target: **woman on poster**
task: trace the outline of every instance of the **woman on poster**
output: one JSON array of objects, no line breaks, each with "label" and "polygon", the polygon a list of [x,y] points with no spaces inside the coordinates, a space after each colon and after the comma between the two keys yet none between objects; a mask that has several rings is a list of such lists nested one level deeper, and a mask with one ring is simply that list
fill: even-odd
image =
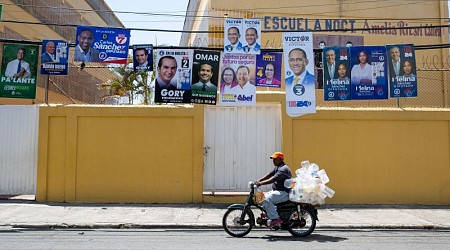
[{"label": "woman on poster", "polygon": [[370,64],[368,55],[366,51],[363,50],[358,53],[358,64],[356,64],[352,67],[351,74],[351,83],[354,84],[372,84],[372,68]]}]

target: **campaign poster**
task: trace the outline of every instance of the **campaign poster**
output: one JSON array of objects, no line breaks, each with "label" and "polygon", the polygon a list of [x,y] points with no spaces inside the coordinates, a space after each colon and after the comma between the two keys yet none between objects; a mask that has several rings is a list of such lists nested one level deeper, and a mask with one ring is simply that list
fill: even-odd
[{"label": "campaign poster", "polygon": [[286,106],[287,114],[292,117],[300,116],[304,114],[316,112],[315,89],[314,61],[313,44],[313,37],[311,32],[298,33],[294,32],[283,32],[283,43],[285,76],[286,98]]},{"label": "campaign poster", "polygon": [[217,95],[219,74],[220,52],[199,50],[194,50],[193,73],[192,77],[191,94],[191,102],[194,103],[216,105],[217,101]]},{"label": "campaign poster", "polygon": [[109,28],[86,26],[78,26],[76,36],[76,45],[74,55],[74,62],[99,62],[103,63],[126,64],[127,62],[128,51],[130,39],[130,30],[128,29]]},{"label": "campaign poster", "polygon": [[252,54],[259,55],[261,52],[260,40],[261,30],[261,20],[259,19],[243,19],[243,26],[242,32],[244,32],[243,37],[244,35],[243,48],[243,52],[246,54]]},{"label": "campaign poster", "polygon": [[274,52],[266,52],[256,56],[256,86],[262,87],[281,88],[282,54]]},{"label": "campaign poster", "polygon": [[388,59],[389,71],[390,97],[396,98],[403,97],[417,97],[417,80],[416,65],[414,45],[412,44],[404,44],[400,45],[386,45]]},{"label": "campaign poster", "polygon": [[69,44],[62,40],[43,40],[42,45],[41,60],[41,64],[40,73],[43,75],[68,75],[68,66]]},{"label": "campaign poster", "polygon": [[351,86],[352,90],[351,93],[353,101],[354,100],[388,99],[387,70],[387,66],[386,46],[357,46],[353,47],[350,47],[351,61],[352,68],[351,71]]},{"label": "campaign poster", "polygon": [[157,56],[157,71],[155,83],[155,103],[191,103],[191,76],[193,60],[193,50],[187,50],[160,49],[159,48]]},{"label": "campaign poster", "polygon": [[231,18],[226,18],[224,21],[224,53],[244,53],[243,50],[243,45],[242,41],[244,41],[244,37],[241,36],[242,32],[242,29],[243,19]]},{"label": "campaign poster", "polygon": [[219,102],[221,105],[236,106],[247,106],[256,105],[256,84],[255,86],[256,55],[232,54],[223,54],[220,79],[221,79]]},{"label": "campaign poster", "polygon": [[13,44],[3,43],[0,83],[0,97],[15,98],[35,99],[36,91],[38,63],[39,59],[39,46],[35,45]]},{"label": "campaign poster", "polygon": [[151,44],[145,44],[143,45],[133,45],[133,67],[136,72],[153,71],[153,45]]},{"label": "campaign poster", "polygon": [[351,100],[350,73],[350,52],[348,47],[325,47],[323,51],[323,58],[325,58],[323,65],[324,99],[325,101],[346,100]]}]

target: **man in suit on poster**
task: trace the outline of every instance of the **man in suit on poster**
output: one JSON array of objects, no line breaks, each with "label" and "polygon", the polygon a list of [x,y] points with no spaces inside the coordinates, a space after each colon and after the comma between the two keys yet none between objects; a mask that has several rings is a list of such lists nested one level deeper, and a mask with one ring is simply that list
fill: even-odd
[{"label": "man in suit on poster", "polygon": [[309,61],[307,58],[306,52],[300,48],[294,48],[289,52],[288,57],[289,66],[294,75],[291,76],[285,79],[286,91],[293,91],[294,94],[300,96],[305,92],[305,86],[310,85],[315,86],[315,77],[306,70],[306,66],[308,65]]}]

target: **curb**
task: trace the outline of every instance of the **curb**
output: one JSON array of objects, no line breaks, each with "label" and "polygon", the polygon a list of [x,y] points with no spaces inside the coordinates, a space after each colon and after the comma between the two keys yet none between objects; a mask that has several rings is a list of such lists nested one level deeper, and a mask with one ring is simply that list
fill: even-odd
[{"label": "curb", "polygon": [[[132,224],[127,223],[113,224],[42,224],[22,224],[18,223],[16,224],[1,224],[0,227],[25,228],[48,229],[222,229],[222,225],[213,224],[209,225],[205,224],[204,225],[186,224]],[[450,230],[450,226],[442,225],[318,225],[315,230],[326,229],[335,229],[339,230],[346,229],[400,229],[406,230],[410,229],[421,230]],[[255,227],[254,229],[265,229],[267,228]]]}]

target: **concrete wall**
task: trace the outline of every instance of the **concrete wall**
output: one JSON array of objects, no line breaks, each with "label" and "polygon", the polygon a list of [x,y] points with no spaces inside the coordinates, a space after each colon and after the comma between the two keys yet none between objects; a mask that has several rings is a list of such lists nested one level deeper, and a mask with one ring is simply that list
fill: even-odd
[{"label": "concrete wall", "polygon": [[[181,107],[87,107],[77,106],[41,107],[40,114],[37,201],[114,202],[184,203],[189,202],[243,202],[243,196],[202,196],[203,124],[203,107],[197,104],[195,108]],[[292,119],[286,115],[283,94],[260,94],[257,101],[282,103],[282,147],[286,157],[286,162],[294,172],[303,160],[314,162],[326,170],[331,181],[328,185],[336,191],[335,197],[326,201],[332,204],[409,204],[450,205],[450,110],[444,109],[429,110],[381,109],[331,109],[319,108],[316,114],[311,114]]]}]

